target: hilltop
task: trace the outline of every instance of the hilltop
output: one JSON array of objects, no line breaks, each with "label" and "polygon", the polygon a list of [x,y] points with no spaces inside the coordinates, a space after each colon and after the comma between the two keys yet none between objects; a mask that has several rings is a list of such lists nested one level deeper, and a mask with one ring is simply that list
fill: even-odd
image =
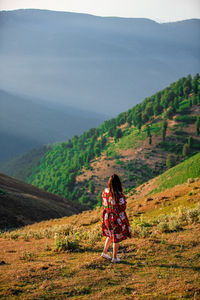
[{"label": "hilltop", "polygon": [[[127,199],[127,213],[131,226],[133,237],[121,243],[119,253],[121,264],[112,264],[100,257],[105,239],[101,234],[101,207],[63,218],[36,223],[13,231],[1,233],[0,242],[0,270],[1,274],[0,281],[1,286],[0,295],[1,299],[33,299],[37,298],[54,299],[72,299],[76,298],[83,299],[141,299],[190,298],[196,299],[200,296],[199,281],[200,259],[200,234],[199,230],[200,218],[200,209],[198,205],[200,197],[200,178],[187,180],[187,182],[148,196],[142,194],[143,186],[138,187],[137,194],[129,195]],[[158,177],[157,181],[163,177],[168,178],[169,172],[179,168],[183,171],[186,164],[191,164],[191,158]],[[149,184],[149,193],[154,190],[153,183]],[[174,180],[178,181],[179,174],[174,172]],[[200,159],[198,154],[196,161]]]},{"label": "hilltop", "polygon": [[77,214],[85,209],[85,207],[79,203],[73,202],[62,197],[44,191],[31,185],[8,176],[0,173],[0,228],[1,230],[18,227],[48,219],[57,218],[65,216],[69,216],[73,214]]}]

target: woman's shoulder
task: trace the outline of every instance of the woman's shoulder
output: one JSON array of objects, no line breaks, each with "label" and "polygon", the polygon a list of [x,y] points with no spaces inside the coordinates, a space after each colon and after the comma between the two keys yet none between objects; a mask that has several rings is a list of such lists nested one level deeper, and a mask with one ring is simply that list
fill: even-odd
[{"label": "woman's shoulder", "polygon": [[103,194],[106,196],[110,195],[109,194],[109,190],[110,189],[106,188],[103,190]]}]

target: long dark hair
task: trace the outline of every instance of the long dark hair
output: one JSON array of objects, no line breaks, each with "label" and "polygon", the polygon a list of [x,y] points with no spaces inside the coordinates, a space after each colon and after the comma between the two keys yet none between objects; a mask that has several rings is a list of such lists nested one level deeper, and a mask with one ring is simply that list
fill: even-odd
[{"label": "long dark hair", "polygon": [[117,176],[119,175],[113,174],[114,175],[110,176],[108,183],[109,190],[110,194],[114,200],[115,200],[118,204],[120,196],[119,192],[123,193],[123,189],[122,184],[119,177]]}]

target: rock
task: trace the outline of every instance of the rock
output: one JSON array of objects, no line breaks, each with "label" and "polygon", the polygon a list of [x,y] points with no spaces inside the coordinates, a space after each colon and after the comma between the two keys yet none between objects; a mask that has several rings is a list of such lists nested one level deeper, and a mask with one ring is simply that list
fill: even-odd
[{"label": "rock", "polygon": [[148,201],[152,201],[154,199],[149,197],[145,200],[148,202]]},{"label": "rock", "polygon": [[187,180],[188,184],[195,182],[194,181],[194,179],[190,178],[188,178],[188,182]]}]

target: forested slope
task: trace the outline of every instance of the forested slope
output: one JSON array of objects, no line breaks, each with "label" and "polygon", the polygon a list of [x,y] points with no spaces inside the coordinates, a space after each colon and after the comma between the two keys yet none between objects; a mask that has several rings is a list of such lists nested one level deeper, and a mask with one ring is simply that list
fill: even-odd
[{"label": "forested slope", "polygon": [[188,157],[198,152],[200,148],[200,143],[199,130],[200,122],[199,118],[200,112],[200,83],[199,74],[196,74],[193,78],[189,75],[180,79],[176,82],[172,83],[170,86],[147,98],[141,103],[112,119],[105,122],[97,128],[93,128],[79,136],[75,136],[71,139],[62,143],[55,143],[51,149],[42,157],[40,163],[32,169],[32,174],[25,180],[28,182],[52,193],[93,206],[97,204],[97,197],[104,186],[107,185],[107,179],[113,172],[117,172],[121,176],[126,191],[141,184],[159,174]]}]

